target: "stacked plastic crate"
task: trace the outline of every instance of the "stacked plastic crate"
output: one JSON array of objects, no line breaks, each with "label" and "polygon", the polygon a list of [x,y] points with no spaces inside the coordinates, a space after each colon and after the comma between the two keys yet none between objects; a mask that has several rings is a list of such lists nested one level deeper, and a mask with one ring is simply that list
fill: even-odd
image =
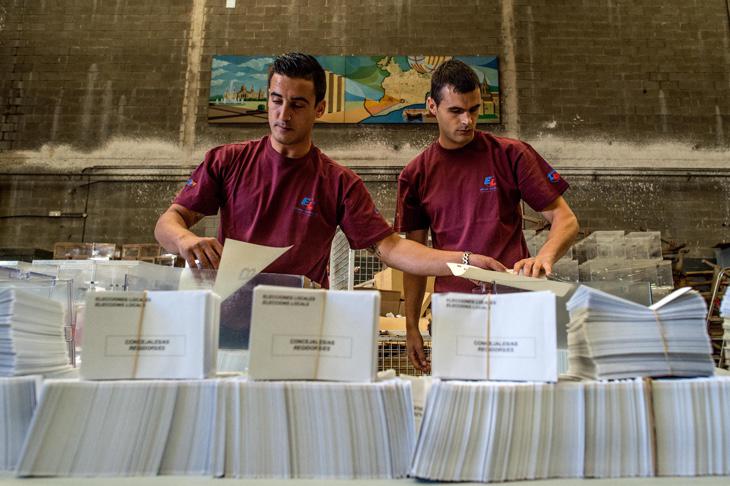
[{"label": "stacked plastic crate", "polygon": [[674,286],[673,282],[671,261],[662,259],[661,244],[661,233],[657,231],[624,233],[624,231],[596,231],[574,245],[573,250],[579,265],[579,280],[583,282],[622,282],[626,284],[635,284],[646,283],[650,284],[652,300],[655,301],[671,292]]}]

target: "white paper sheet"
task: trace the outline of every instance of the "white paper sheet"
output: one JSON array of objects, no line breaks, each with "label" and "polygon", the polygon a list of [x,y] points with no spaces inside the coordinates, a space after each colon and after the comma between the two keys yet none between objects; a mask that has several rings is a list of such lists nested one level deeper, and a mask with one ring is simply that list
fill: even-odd
[{"label": "white paper sheet", "polygon": [[559,297],[563,297],[575,288],[575,284],[563,282],[554,281],[543,278],[536,278],[512,274],[514,273],[491,271],[468,265],[447,263],[453,275],[473,280],[485,282],[494,282],[498,284],[515,288],[534,291],[540,291],[544,290],[551,291]]},{"label": "white paper sheet", "polygon": [[271,247],[243,242],[231,239],[226,239],[213,291],[224,300],[234,292],[243,286],[252,278],[268,266],[292,247]]}]

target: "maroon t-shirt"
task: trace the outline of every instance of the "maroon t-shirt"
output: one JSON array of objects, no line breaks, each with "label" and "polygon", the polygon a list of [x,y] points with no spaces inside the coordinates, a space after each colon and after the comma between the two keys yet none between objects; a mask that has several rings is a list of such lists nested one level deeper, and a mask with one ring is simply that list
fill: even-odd
[{"label": "maroon t-shirt", "polygon": [[[557,199],[569,186],[550,165],[529,145],[521,141],[497,137],[477,130],[473,141],[460,149],[446,150],[436,141],[406,166],[400,174],[395,229],[401,232],[430,228],[433,247],[446,250],[469,251],[495,258],[509,268],[529,254],[522,232],[522,215],[519,203],[521,199],[539,212]],[[459,277],[442,277],[435,280],[435,291],[471,292],[474,286],[470,281]]]},{"label": "maroon t-shirt", "polygon": [[296,159],[286,158],[274,150],[267,136],[259,140],[220,146],[210,150],[174,201],[190,210],[207,215],[213,215],[220,211],[219,241],[230,238],[251,243],[279,247],[294,245],[291,249],[265,269],[266,272],[305,275],[327,288],[328,282],[326,269],[330,254],[331,242],[339,224],[353,249],[367,248],[394,232],[377,210],[362,180],[350,170],[337,164],[313,146],[306,156]]}]

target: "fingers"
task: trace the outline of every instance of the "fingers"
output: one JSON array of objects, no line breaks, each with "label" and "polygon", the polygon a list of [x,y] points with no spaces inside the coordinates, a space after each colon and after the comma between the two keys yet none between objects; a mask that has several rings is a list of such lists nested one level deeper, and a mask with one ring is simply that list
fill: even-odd
[{"label": "fingers", "polygon": [[531,258],[524,259],[516,262],[513,268],[515,274],[520,274],[537,278],[548,274],[552,273],[552,267],[551,263],[540,258],[531,257]]},{"label": "fingers", "polygon": [[526,259],[522,259],[515,263],[513,267],[513,270],[515,274],[520,274],[521,271],[525,265],[526,261]]},{"label": "fingers", "polygon": [[216,245],[212,243],[214,242],[219,244],[217,240],[213,240],[213,242],[209,241],[205,242],[206,244],[201,245],[203,253],[208,262],[210,266],[209,268],[217,269],[219,267],[220,259],[220,252],[215,247]]},{"label": "fingers", "polygon": [[505,266],[500,262],[492,258],[488,258],[488,265],[490,269],[497,271],[504,272],[507,270]]},{"label": "fingers", "polygon": [[194,243],[181,250],[181,254],[185,257],[186,261],[191,268],[214,269],[218,268],[220,261],[220,256],[222,252],[222,245],[214,238],[199,238],[194,241]]}]

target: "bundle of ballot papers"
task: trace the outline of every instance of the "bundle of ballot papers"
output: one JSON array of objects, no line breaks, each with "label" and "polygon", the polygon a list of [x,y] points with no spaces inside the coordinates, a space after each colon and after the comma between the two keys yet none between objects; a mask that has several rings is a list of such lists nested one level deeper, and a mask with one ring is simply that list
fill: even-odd
[{"label": "bundle of ballot papers", "polygon": [[296,379],[365,382],[374,380],[377,371],[377,331],[380,296],[378,292],[329,291],[318,289],[303,289],[260,285],[254,289],[250,343],[249,378],[263,380],[281,380]]},{"label": "bundle of ballot papers", "polygon": [[220,298],[210,290],[192,290],[188,291],[108,292],[92,293],[88,295],[85,312],[85,333],[80,376],[85,379],[197,379],[213,376],[216,368]]},{"label": "bundle of ballot papers", "polygon": [[5,376],[37,374],[45,374],[68,371],[71,367],[68,356],[68,349],[64,334],[64,312],[60,303],[48,298],[12,288],[0,289],[0,375]]},{"label": "bundle of ballot papers", "polygon": [[711,346],[705,323],[707,307],[700,294],[688,288],[679,289],[650,307],[646,307],[589,287],[581,286],[567,303],[570,316],[568,328],[569,374],[592,379],[624,378],[646,376],[677,376],[681,377],[710,376],[714,371],[714,365],[711,355]]},{"label": "bundle of ballot papers", "polygon": [[433,330],[432,349],[432,373],[435,378],[461,379],[516,380],[553,382],[557,380],[557,365],[555,295],[548,291],[492,295],[448,293],[434,295],[432,299]]},{"label": "bundle of ballot papers", "polygon": [[18,464],[18,476],[137,476],[162,474],[185,475],[221,475],[223,470],[224,402],[218,381],[87,381],[52,380],[45,382],[43,392]]},{"label": "bundle of ballot papers", "polygon": [[298,382],[253,382],[229,379],[225,380],[170,381],[150,380],[121,381],[87,381],[53,380],[47,381],[20,456],[17,472],[18,476],[110,476],[193,475],[255,478],[397,478],[406,476],[415,443],[410,384],[399,380],[354,384]]},{"label": "bundle of ballot papers", "polygon": [[656,430],[657,476],[681,476],[726,475],[730,474],[730,415],[727,410],[730,403],[730,377],[717,377],[712,378],[668,380],[655,380],[652,387]]},{"label": "bundle of ballot papers", "polygon": [[397,379],[372,383],[274,382],[231,381],[225,384],[229,390],[226,435],[226,477],[251,478],[386,479],[403,477],[407,474],[415,441],[412,406],[409,383]]},{"label": "bundle of ballot papers", "polygon": [[649,403],[646,398],[646,385],[640,380],[617,382],[561,382],[557,384],[436,381],[431,387],[410,474],[417,478],[439,481],[469,481],[488,482],[556,478],[652,476],[653,472],[652,439]]},{"label": "bundle of ballot papers", "polygon": [[37,375],[24,377],[4,378],[0,379],[0,424],[0,471],[11,471],[15,469],[23,443],[26,437],[36,405],[37,389],[40,385],[41,377]]}]

